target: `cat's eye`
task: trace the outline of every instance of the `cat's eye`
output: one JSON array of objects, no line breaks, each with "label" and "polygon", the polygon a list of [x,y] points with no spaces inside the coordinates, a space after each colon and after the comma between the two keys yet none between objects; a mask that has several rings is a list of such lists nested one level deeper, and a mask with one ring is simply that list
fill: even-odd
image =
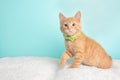
[{"label": "cat's eye", "polygon": [[75,23],[73,23],[72,26],[75,26]]},{"label": "cat's eye", "polygon": [[63,25],[66,27],[69,25],[65,24]]}]

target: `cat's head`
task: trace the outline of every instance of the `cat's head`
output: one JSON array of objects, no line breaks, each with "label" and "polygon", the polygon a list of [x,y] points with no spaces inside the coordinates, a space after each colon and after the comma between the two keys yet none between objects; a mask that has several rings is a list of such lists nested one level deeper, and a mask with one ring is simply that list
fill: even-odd
[{"label": "cat's head", "polygon": [[73,35],[79,33],[81,28],[81,14],[79,10],[73,17],[67,17],[69,18],[65,17],[62,13],[59,13],[60,24],[60,28],[63,34],[68,35]]}]

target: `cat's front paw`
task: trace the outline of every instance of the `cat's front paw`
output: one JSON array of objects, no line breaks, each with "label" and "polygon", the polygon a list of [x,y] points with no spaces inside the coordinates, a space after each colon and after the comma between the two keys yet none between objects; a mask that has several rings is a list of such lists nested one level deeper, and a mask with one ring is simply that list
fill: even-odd
[{"label": "cat's front paw", "polygon": [[60,68],[64,68],[65,64],[66,63],[60,62]]},{"label": "cat's front paw", "polygon": [[60,65],[60,68],[64,68],[64,65]]},{"label": "cat's front paw", "polygon": [[76,68],[78,67],[72,66],[68,67],[71,68]]},{"label": "cat's front paw", "polygon": [[71,67],[67,67],[70,68],[76,68],[72,66],[69,66]]}]

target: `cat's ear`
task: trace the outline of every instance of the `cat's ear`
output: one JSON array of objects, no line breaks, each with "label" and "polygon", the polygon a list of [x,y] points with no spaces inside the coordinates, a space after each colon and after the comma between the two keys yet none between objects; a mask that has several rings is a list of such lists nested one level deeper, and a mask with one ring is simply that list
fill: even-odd
[{"label": "cat's ear", "polygon": [[75,14],[74,18],[78,21],[80,22],[81,14],[81,12],[79,11]]},{"label": "cat's ear", "polygon": [[67,18],[61,13],[59,13],[59,17],[61,23],[62,22]]}]

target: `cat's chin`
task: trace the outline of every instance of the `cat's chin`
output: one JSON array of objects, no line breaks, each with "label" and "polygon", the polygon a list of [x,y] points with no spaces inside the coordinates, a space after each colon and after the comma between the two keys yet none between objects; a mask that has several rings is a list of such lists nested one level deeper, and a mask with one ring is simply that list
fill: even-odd
[{"label": "cat's chin", "polygon": [[65,33],[65,35],[70,35],[68,36],[75,35],[75,33],[74,33]]},{"label": "cat's chin", "polygon": [[63,33],[63,34],[71,36],[72,35],[78,34],[80,32],[76,32],[74,33]]},{"label": "cat's chin", "polygon": [[66,32],[68,33],[64,33],[67,35],[73,35],[77,32]]}]

